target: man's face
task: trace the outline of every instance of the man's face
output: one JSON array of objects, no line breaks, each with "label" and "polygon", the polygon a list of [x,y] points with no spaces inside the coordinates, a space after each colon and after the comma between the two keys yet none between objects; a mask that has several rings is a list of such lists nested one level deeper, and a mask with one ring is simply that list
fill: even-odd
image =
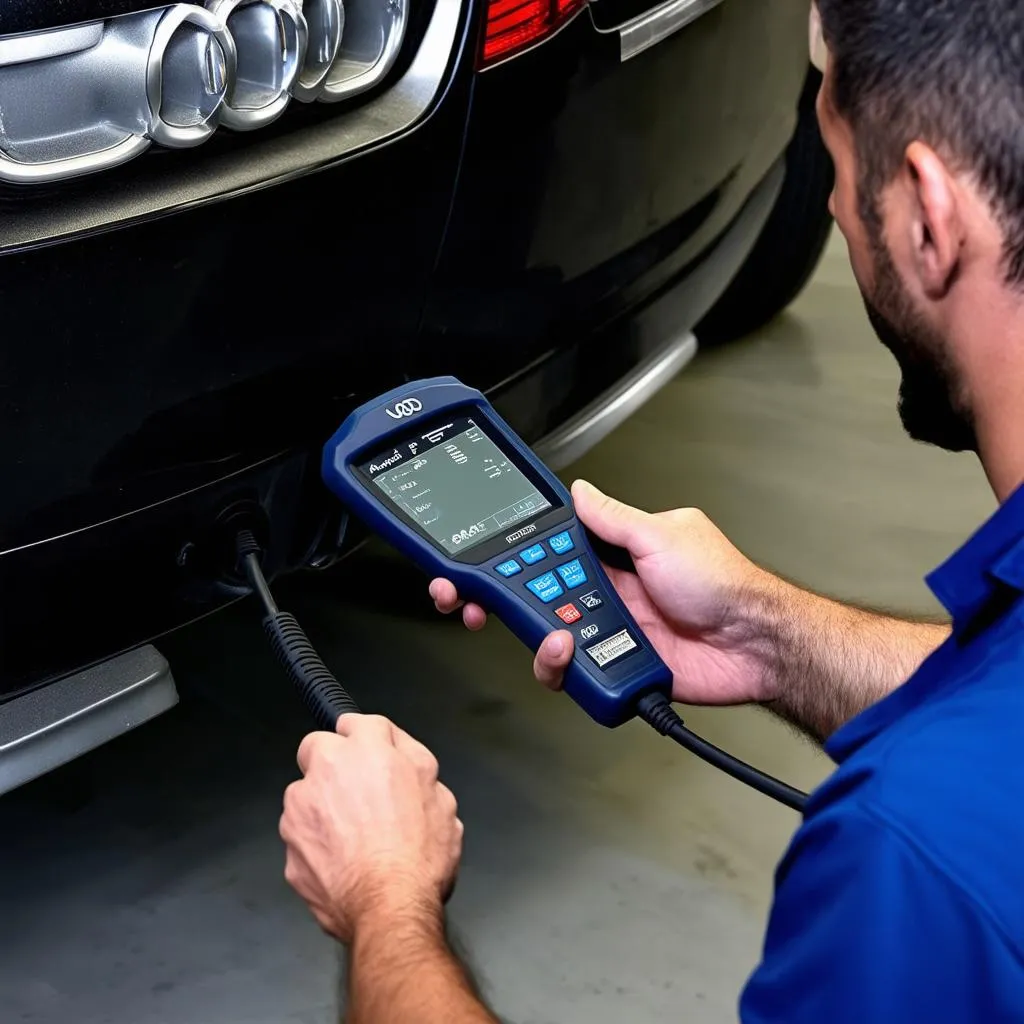
[{"label": "man's face", "polygon": [[977,450],[972,418],[950,359],[948,345],[922,302],[916,301],[886,242],[886,227],[891,213],[881,194],[868,196],[859,176],[853,131],[848,122],[838,114],[830,100],[831,74],[827,71],[816,105],[823,138],[835,164],[835,186],[828,205],[847,242],[852,266],[871,324],[882,342],[895,357],[902,373],[899,395],[899,413],[905,429],[912,438],[953,451]]}]

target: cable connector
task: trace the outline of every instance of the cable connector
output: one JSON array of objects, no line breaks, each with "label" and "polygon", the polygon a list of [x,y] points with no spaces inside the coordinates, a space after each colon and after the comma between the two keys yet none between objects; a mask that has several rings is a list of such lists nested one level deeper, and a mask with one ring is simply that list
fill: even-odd
[{"label": "cable connector", "polygon": [[684,722],[671,705],[668,698],[662,692],[654,692],[646,695],[638,701],[636,709],[639,716],[663,736],[668,736],[674,728],[684,727]]},{"label": "cable connector", "polygon": [[238,570],[244,572],[245,558],[252,553],[259,557],[262,551],[253,531],[249,529],[242,529],[237,533],[235,543]]}]

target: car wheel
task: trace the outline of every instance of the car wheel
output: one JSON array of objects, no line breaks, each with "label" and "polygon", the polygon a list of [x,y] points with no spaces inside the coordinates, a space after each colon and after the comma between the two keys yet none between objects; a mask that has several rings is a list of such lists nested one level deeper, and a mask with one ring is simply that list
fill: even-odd
[{"label": "car wheel", "polygon": [[808,74],[800,100],[797,130],[786,151],[786,172],[783,186],[772,212],[755,246],[735,279],[695,331],[701,345],[722,343],[747,334],[766,323],[790,304],[806,285],[816,268],[830,234],[832,218],[828,211],[828,200],[834,183],[834,167],[820,135],[815,112],[815,101],[822,75],[812,68]]}]

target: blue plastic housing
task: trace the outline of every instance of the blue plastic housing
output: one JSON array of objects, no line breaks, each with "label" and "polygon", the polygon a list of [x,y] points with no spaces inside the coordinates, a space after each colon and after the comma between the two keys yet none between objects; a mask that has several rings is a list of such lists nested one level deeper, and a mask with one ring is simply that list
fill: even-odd
[{"label": "blue plastic housing", "polygon": [[[360,406],[347,418],[323,449],[322,475],[327,486],[351,512],[429,575],[450,578],[462,596],[487,608],[534,652],[552,629],[570,629],[576,642],[575,656],[565,676],[565,692],[596,721],[611,728],[633,718],[636,701],[650,692],[671,693],[671,674],[618,597],[576,517],[569,492],[502,419],[480,392],[448,376],[410,382]],[[451,556],[394,508],[367,477],[363,466],[391,445],[406,443],[443,416],[470,415],[526,477],[550,498],[551,506],[482,543]]]}]

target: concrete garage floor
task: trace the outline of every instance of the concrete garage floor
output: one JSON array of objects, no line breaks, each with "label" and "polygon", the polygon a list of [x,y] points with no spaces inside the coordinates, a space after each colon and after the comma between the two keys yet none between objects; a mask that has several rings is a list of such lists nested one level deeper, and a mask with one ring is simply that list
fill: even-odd
[{"label": "concrete garage floor", "polygon": [[[435,749],[467,823],[466,863],[451,915],[494,1004],[508,1020],[541,1024],[735,1020],[736,995],[758,955],[774,868],[797,819],[635,725],[610,734],[589,723],[568,701],[543,692],[529,677],[529,655],[497,624],[478,636],[434,617],[416,572],[378,549],[362,554],[332,575],[291,580],[279,590],[367,709],[391,715]],[[283,884],[276,825],[282,789],[295,774],[293,752],[307,722],[264,647],[253,607],[242,606],[163,645],[181,685],[183,704],[172,713],[49,778],[0,800],[0,1015],[4,1021],[157,1024],[320,1024],[335,1018],[338,955]],[[920,577],[993,508],[984,480],[970,457],[947,456],[904,440],[895,413],[896,367],[870,334],[839,243],[834,242],[815,282],[788,314],[748,341],[707,354],[570,472],[650,509],[699,504],[751,555],[793,578],[841,596],[908,610],[934,610]],[[828,769],[822,756],[766,714],[753,710],[692,711],[687,719],[712,739],[795,783],[811,787]]]}]

